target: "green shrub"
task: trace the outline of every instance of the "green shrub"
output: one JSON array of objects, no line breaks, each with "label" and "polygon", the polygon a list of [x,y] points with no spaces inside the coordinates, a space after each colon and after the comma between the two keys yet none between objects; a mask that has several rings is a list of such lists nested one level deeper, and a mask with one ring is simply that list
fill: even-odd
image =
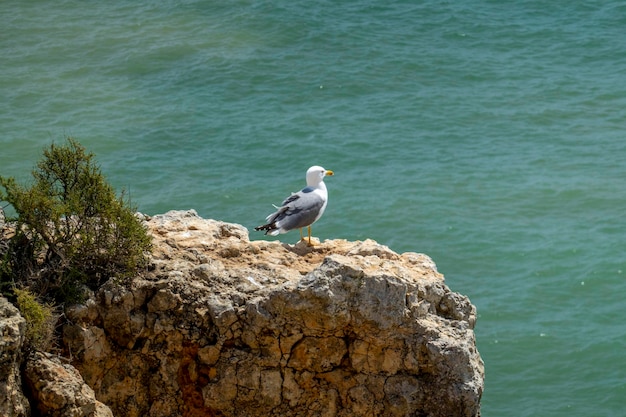
[{"label": "green shrub", "polygon": [[34,295],[27,290],[15,289],[16,303],[22,316],[26,321],[26,346],[30,348],[41,350],[48,351],[52,348],[54,337],[55,316],[53,313],[53,308],[49,305],[40,303]]},{"label": "green shrub", "polygon": [[8,217],[6,221],[14,226],[14,231],[3,254],[0,267],[0,281],[21,287],[27,287],[37,294],[53,298],[60,303],[80,301],[83,284],[95,290],[110,277],[129,277],[145,264],[146,252],[150,250],[151,240],[124,194],[118,197],[93,160],[94,155],[88,152],[74,139],[68,138],[64,146],[52,145],[43,151],[43,156],[32,173],[34,181],[29,187],[18,184],[14,178],[0,177],[0,200],[8,202],[17,214],[14,218]]}]

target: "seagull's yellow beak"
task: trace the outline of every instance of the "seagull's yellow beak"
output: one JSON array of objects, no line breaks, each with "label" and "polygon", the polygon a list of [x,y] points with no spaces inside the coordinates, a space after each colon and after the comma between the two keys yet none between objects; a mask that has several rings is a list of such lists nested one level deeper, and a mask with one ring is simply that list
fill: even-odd
[{"label": "seagull's yellow beak", "polygon": [[333,176],[334,174],[334,172],[330,170],[326,170],[325,173],[326,176]]}]

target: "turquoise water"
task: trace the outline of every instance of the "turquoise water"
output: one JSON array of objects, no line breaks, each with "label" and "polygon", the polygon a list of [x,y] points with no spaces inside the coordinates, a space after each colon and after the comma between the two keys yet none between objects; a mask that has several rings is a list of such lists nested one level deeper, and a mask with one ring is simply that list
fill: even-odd
[{"label": "turquoise water", "polygon": [[[290,192],[303,187],[305,169],[317,163],[336,172],[327,182],[331,199],[325,215],[312,229],[319,238],[375,239],[397,251],[427,252],[434,259],[452,289],[467,294],[478,308],[477,339],[487,369],[482,416],[623,416],[626,408],[626,261],[624,255],[626,235],[626,3],[615,1],[515,1],[396,1],[388,3],[369,1],[242,1],[56,1],[0,1],[0,174],[25,178],[45,145],[71,134],[93,151],[110,181],[119,189],[126,188],[141,211],[151,214],[194,207],[202,216],[244,224],[256,239],[264,236],[252,230]],[[279,238],[295,243],[297,232]]]}]

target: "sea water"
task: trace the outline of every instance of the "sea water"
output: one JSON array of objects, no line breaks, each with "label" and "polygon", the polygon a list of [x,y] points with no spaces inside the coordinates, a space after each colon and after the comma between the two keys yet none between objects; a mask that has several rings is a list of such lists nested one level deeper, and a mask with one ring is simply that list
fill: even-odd
[{"label": "sea water", "polygon": [[[291,192],[302,188],[307,167],[320,164],[336,173],[326,181],[331,198],[325,215],[312,229],[319,239],[376,240],[398,252],[424,252],[433,258],[452,290],[468,295],[478,308],[477,341],[487,372],[482,406],[483,416],[624,416],[626,412],[626,257],[626,4],[618,1],[353,1],[89,1],[63,0],[53,1],[0,1],[0,175],[26,180],[43,147],[72,135],[95,154],[103,172],[119,191],[125,188],[140,211],[151,215],[173,209],[196,209],[201,216],[243,224],[255,239],[267,238],[253,229]],[[293,244],[300,236],[294,232],[277,238]]]}]

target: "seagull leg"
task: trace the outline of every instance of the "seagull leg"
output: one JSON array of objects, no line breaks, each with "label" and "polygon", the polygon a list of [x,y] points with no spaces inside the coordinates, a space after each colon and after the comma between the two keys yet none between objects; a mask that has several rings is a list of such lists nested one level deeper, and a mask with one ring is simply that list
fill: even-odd
[{"label": "seagull leg", "polygon": [[302,233],[302,228],[299,229],[301,238],[300,241],[304,240],[303,231]]},{"label": "seagull leg", "polygon": [[310,224],[308,227],[308,246],[313,246],[311,242],[311,229],[312,231]]}]

